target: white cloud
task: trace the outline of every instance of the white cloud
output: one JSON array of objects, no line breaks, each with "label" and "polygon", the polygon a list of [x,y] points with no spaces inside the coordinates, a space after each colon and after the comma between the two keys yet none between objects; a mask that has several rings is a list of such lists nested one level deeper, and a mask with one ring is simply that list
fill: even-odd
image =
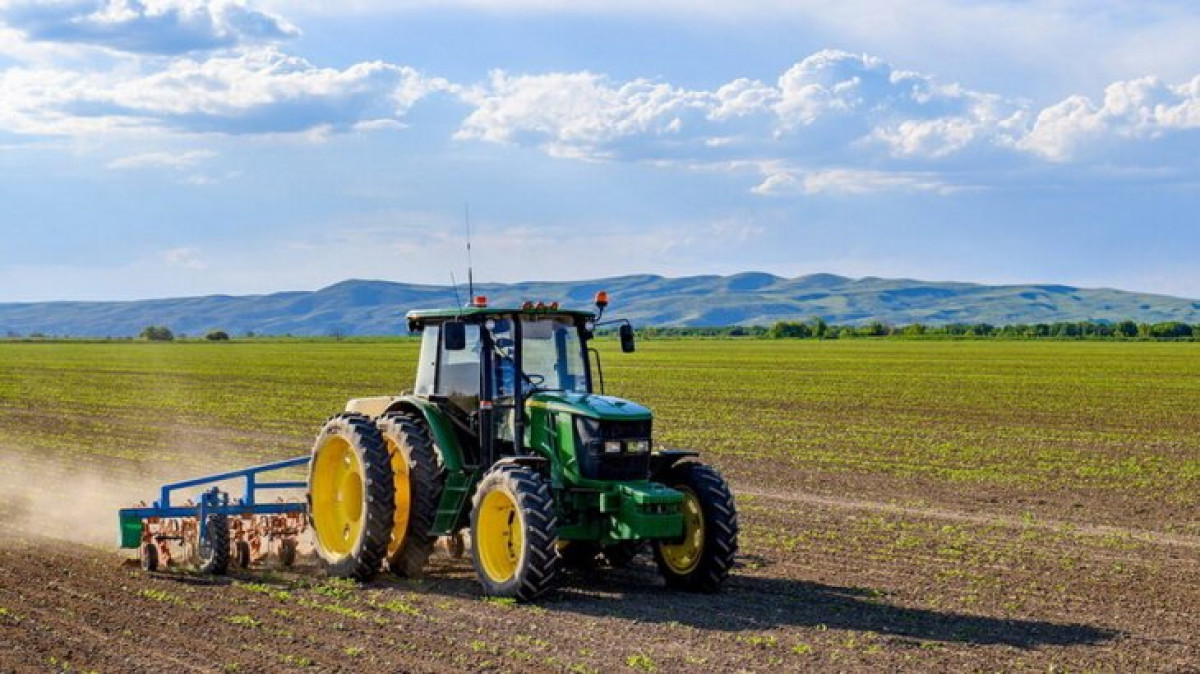
[{"label": "white cloud", "polygon": [[218,184],[223,182],[236,179],[242,176],[243,172],[239,170],[233,170],[220,175],[194,174],[188,176],[181,181],[185,184],[196,186],[206,186]]},{"label": "white cloud", "polygon": [[[45,51],[30,56],[35,62],[0,70],[0,132],[99,138],[128,133],[198,133],[280,135],[318,144],[337,134],[405,129],[407,112],[426,98],[441,92],[470,107],[454,136],[460,140],[539,148],[552,156],[590,161],[631,161],[716,168],[771,167],[753,191],[759,194],[842,194],[904,189],[945,194],[962,181],[933,174],[982,155],[1017,163],[1045,159],[1062,162],[1076,157],[1080,148],[1102,148],[1153,139],[1200,126],[1200,76],[1174,87],[1152,77],[1112,83],[1100,104],[1076,95],[1038,111],[1028,102],[941,81],[929,75],[897,68],[879,57],[834,50],[820,50],[788,68],[772,81],[741,77],[710,88],[689,88],[655,79],[616,80],[594,72],[523,74],[494,71],[485,83],[456,84],[403,65],[371,60],[341,68],[323,67],[270,46],[241,46],[211,54],[146,58],[120,57],[85,68],[57,65]],[[241,3],[217,0],[74,1],[34,10],[30,3],[1,5],[4,15],[73,16],[137,33],[141,21],[206,12],[209,17],[251,16]],[[194,164],[200,157],[144,156],[114,160],[109,168]],[[265,25],[238,35],[269,35],[274,25],[264,13]],[[0,28],[0,45],[15,38]]]},{"label": "white cloud", "polygon": [[191,270],[203,270],[207,268],[207,263],[200,257],[201,253],[197,248],[191,247],[180,247],[162,251],[162,260],[168,265],[174,267]]},{"label": "white cloud", "polygon": [[[1200,127],[1200,75],[1176,87],[1151,77],[1110,84],[1101,105],[1077,95],[1037,112],[1026,102],[941,82],[928,75],[897,69],[877,57],[826,49],[807,57],[783,73],[774,85],[742,77],[710,90],[692,90],[642,78],[620,83],[590,72],[516,76],[495,72],[489,86],[472,90],[467,99],[476,106],[458,131],[458,138],[539,147],[552,155],[596,161],[618,160],[739,170],[747,166],[758,166],[765,178],[753,191],[759,194],[849,194],[901,189],[946,194],[961,189],[956,180],[937,177],[933,171],[957,169],[982,156],[1016,165],[1034,158],[1065,162],[1083,145],[1102,149],[1089,159],[1104,158],[1104,150]],[[792,164],[817,168],[776,170]]]},{"label": "white cloud", "polygon": [[119,170],[149,168],[166,168],[180,170],[192,167],[204,160],[209,159],[215,156],[215,152],[204,150],[197,150],[180,153],[158,152],[143,153],[114,159],[107,164],[107,168]]},{"label": "white cloud", "polygon": [[401,116],[422,97],[450,86],[443,80],[425,77],[415,69],[378,62],[359,63],[342,69],[316,67],[307,61],[268,47],[200,60],[174,59],[163,69],[131,74],[123,70],[96,72],[14,67],[0,72],[0,128],[17,133],[77,135],[131,129],[154,129],[190,132],[247,133],[300,133],[325,128],[335,131],[347,130],[362,122],[375,123]]},{"label": "white cloud", "polygon": [[16,0],[0,4],[0,17],[9,27],[21,31],[29,40],[98,46],[121,52],[171,54],[232,48],[241,45],[284,40],[299,35],[298,29],[279,16],[251,8],[238,0],[73,0],[54,2]]},{"label": "white cloud", "polygon": [[465,96],[478,107],[465,119],[456,137],[502,143],[531,143],[539,145],[555,156],[582,158],[609,158],[618,154],[614,145],[627,137],[672,135],[681,131],[684,115],[705,105],[704,96],[662,84],[640,79],[612,87],[605,77],[586,72],[513,77],[501,71],[492,73],[489,89],[485,93],[471,92]]},{"label": "white cloud", "polygon": [[891,68],[880,59],[864,55],[860,57],[839,51],[825,50],[808,57],[785,72],[778,80],[778,102],[773,106],[784,129],[810,125],[825,116],[851,113],[860,108],[871,105],[883,95],[887,94]]},{"label": "white cloud", "polygon": [[795,44],[848,45],[913,67],[1011,95],[1015,92],[1045,102],[1076,89],[1095,90],[1112,81],[1154,73],[1174,82],[1193,75],[1200,60],[1200,11],[1191,0],[1055,0],[1048,2],[1014,2],[1010,0],[907,0],[901,3],[872,0],[606,0],[274,0],[261,0],[263,6],[301,20],[311,17],[314,22],[328,16],[378,15],[372,19],[404,21],[406,13],[420,18],[451,12],[482,21],[521,19],[535,21],[556,17],[614,17],[675,27],[704,24],[706,33],[720,32],[740,37],[794,35]]},{"label": "white cloud", "polygon": [[943,195],[960,191],[964,188],[948,184],[935,175],[910,172],[889,172],[840,168],[813,170],[805,170],[782,167],[767,167],[765,171],[765,179],[751,191],[766,196],[782,196],[795,194],[844,196],[884,192],[928,192]]},{"label": "white cloud", "polygon": [[721,158],[740,152],[747,156],[802,154],[816,149],[848,151],[854,143],[875,142],[896,158],[941,159],[974,145],[1009,146],[1025,115],[1019,104],[992,95],[970,91],[956,85],[944,85],[925,75],[897,70],[875,57],[825,49],[805,59],[783,73],[774,86],[743,77],[711,90],[690,90],[642,79],[621,83],[589,72],[518,76],[495,72],[487,89],[474,90],[466,97],[477,107],[462,124],[458,138],[538,146],[556,156],[595,159],[694,157]]},{"label": "white cloud", "polygon": [[1200,75],[1179,86],[1168,85],[1153,77],[1112,83],[1106,88],[1103,102],[1098,105],[1085,96],[1073,96],[1040,112],[1032,129],[1018,144],[1020,148],[1054,161],[1066,161],[1083,151],[1100,149],[1121,140],[1157,139],[1170,132],[1200,128]]}]

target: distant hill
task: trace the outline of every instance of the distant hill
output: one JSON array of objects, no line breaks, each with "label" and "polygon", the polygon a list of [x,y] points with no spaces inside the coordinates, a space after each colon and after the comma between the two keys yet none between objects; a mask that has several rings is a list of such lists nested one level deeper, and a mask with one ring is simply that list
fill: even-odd
[{"label": "distant hill", "polygon": [[[588,308],[596,290],[607,290],[612,298],[611,315],[625,317],[642,326],[674,326],[767,325],[780,320],[806,320],[816,315],[836,324],[862,324],[877,320],[894,325],[911,324],[979,323],[1006,324],[1088,320],[1115,321],[1129,318],[1142,322],[1180,321],[1200,324],[1200,301],[1109,289],[1085,289],[1060,285],[988,285],[874,278],[853,279],[829,274],[817,274],[788,279],[759,272],[726,276],[698,276],[678,278],[639,275],[582,281],[478,285],[475,293],[488,296],[492,305],[517,305],[526,300],[558,301],[566,307]],[[180,334],[199,335],[211,329],[224,329],[232,334],[357,335],[405,333],[404,311],[453,305],[456,299],[452,287],[375,281],[349,280],[315,291],[299,291],[250,296],[213,296],[121,302],[57,302],[0,304],[0,333],[62,335],[95,337],[135,335],[150,324],[165,325]]]}]

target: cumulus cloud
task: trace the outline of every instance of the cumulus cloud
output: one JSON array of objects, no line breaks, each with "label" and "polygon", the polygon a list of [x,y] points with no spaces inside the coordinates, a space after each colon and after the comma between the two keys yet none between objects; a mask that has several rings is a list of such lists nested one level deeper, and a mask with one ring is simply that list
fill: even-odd
[{"label": "cumulus cloud", "polygon": [[583,158],[614,158],[622,139],[640,136],[668,136],[680,132],[685,117],[706,106],[704,95],[641,79],[613,87],[603,76],[590,73],[556,74],[514,77],[499,71],[493,73],[487,93],[474,92],[466,95],[477,107],[464,121],[456,137],[504,143],[528,143],[540,145],[556,156]]},{"label": "cumulus cloud", "polygon": [[0,72],[0,125],[12,132],[46,134],[74,134],[137,128],[150,128],[188,132],[249,133],[300,133],[318,129],[338,131],[378,127],[380,120],[395,120],[426,95],[450,87],[444,80],[426,77],[412,68],[377,62],[355,64],[344,69],[322,68],[269,47],[199,60],[185,58],[172,60],[164,69],[131,76],[123,72],[94,73],[47,69],[13,68]]},{"label": "cumulus cloud", "polygon": [[977,144],[992,146],[1010,143],[1024,115],[1020,107],[994,96],[938,83],[928,76],[897,70],[879,58],[826,49],[808,57],[782,74],[774,85],[743,77],[712,90],[689,90],[643,79],[618,84],[592,73],[515,76],[494,72],[489,87],[473,96],[477,107],[463,123],[458,138],[541,146],[555,155],[596,159],[625,158],[649,152],[659,156],[727,156],[739,152],[828,150],[857,142],[878,144],[894,157],[938,159]]},{"label": "cumulus cloud", "polygon": [[[555,156],[595,160],[631,160],[692,167],[699,165],[737,170],[749,165],[759,167],[764,179],[753,191],[760,194],[847,194],[886,190],[908,190],[945,194],[963,187],[932,173],[958,159],[986,157],[1007,162],[1038,160],[1066,161],[1078,157],[1082,149],[1142,141],[1200,127],[1200,76],[1176,87],[1151,78],[1112,83],[1100,104],[1076,95],[1038,111],[1026,102],[939,81],[932,76],[896,68],[878,57],[825,49],[804,59],[782,73],[774,83],[742,77],[710,90],[692,90],[645,78],[620,83],[595,73],[559,73],[517,76],[494,72],[488,85],[474,89],[468,98],[475,107],[458,131],[457,138],[539,147]],[[826,170],[777,168],[799,164]]]},{"label": "cumulus cloud", "polygon": [[[539,148],[552,156],[590,161],[633,161],[738,172],[750,167],[762,177],[753,191],[761,195],[840,194],[901,190],[944,194],[959,188],[951,167],[1000,158],[1007,162],[1063,162],[1118,143],[1151,140],[1200,126],[1200,76],[1178,86],[1149,78],[1112,83],[1100,103],[1076,95],[1038,111],[1027,102],[969,88],[895,66],[876,56],[833,50],[815,52],[771,79],[738,78],[710,88],[690,88],[647,77],[621,81],[591,71],[524,74],[495,71],[482,84],[453,83],[406,66],[373,60],[340,68],[322,67],[274,46],[248,43],[280,39],[296,32],[284,21],[233,0],[63,0],[46,4],[0,1],[0,16],[18,29],[0,27],[0,45],[20,64],[0,70],[0,130],[15,134],[101,137],[119,132],[200,133],[279,135],[319,142],[341,133],[371,133],[405,129],[408,112],[426,98],[442,93],[469,108],[454,135],[459,140]],[[58,41],[87,40],[116,49],[157,51],[166,56],[143,57],[124,53],[81,70],[76,61],[60,66],[43,52],[21,51],[23,35]],[[110,169],[193,164],[198,157],[138,156],[115,160]],[[167,25],[173,47],[153,46],[138,36],[149,26]],[[128,37],[100,40],[101,26]]]},{"label": "cumulus cloud", "polygon": [[285,40],[299,35],[299,30],[281,17],[248,7],[238,0],[60,0],[49,2],[42,0],[14,0],[0,5],[0,19],[33,41],[92,45],[123,52],[159,54],[181,54],[194,51],[226,49],[242,45]]},{"label": "cumulus cloud", "polygon": [[1177,86],[1168,85],[1154,77],[1112,83],[1106,88],[1103,100],[1099,105],[1085,96],[1073,96],[1040,112],[1031,131],[1018,142],[1019,147],[1053,161],[1066,161],[1088,148],[1102,148],[1116,141],[1160,138],[1170,132],[1200,128],[1200,75],[1188,82]]}]

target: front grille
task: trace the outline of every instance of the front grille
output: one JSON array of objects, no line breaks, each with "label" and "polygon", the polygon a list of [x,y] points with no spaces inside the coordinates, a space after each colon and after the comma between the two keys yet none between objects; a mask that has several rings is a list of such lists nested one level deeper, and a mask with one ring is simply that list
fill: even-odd
[{"label": "front grille", "polygon": [[[578,416],[575,423],[577,456],[582,476],[589,479],[623,481],[645,479],[649,478],[650,452],[627,452],[630,441],[645,440],[648,449],[651,436],[651,420],[625,421],[602,421]],[[617,441],[622,443],[622,451],[614,453],[604,451],[606,441]]]}]

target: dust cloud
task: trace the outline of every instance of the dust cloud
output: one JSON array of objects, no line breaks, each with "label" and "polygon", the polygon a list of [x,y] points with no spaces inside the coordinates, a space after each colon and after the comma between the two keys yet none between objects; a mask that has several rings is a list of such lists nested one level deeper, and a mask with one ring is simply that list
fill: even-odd
[{"label": "dust cloud", "polygon": [[[165,483],[199,476],[204,473],[177,468],[172,471],[154,470],[143,464],[124,462],[99,465],[0,447],[0,531],[44,537],[116,550],[119,544],[118,509],[153,503],[159,496],[159,487]],[[172,504],[181,505],[189,498],[194,498],[199,490],[173,493]],[[219,485],[235,497],[242,496],[242,482]]]}]

